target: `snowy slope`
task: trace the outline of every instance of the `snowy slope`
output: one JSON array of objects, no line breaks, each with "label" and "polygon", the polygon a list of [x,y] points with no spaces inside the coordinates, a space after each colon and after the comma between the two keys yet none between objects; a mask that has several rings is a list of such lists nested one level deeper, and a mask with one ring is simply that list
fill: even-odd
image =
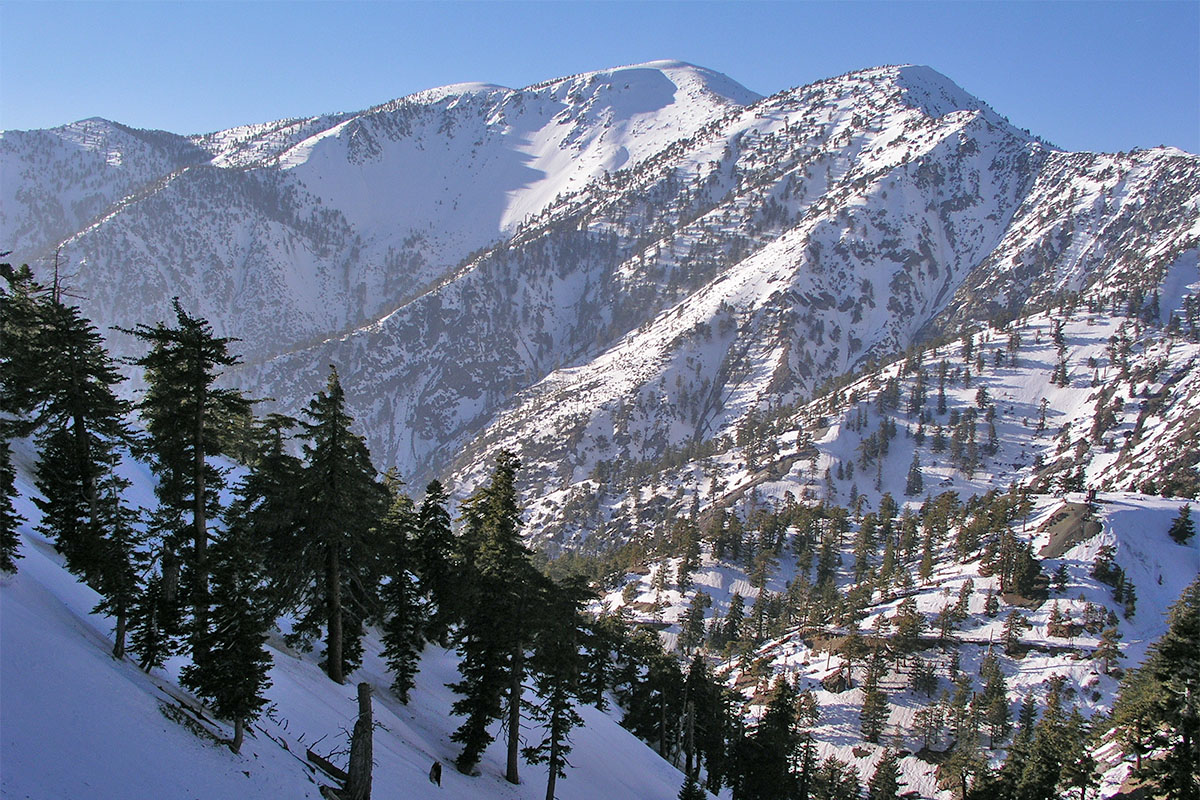
[{"label": "snowy slope", "polygon": [[[270,711],[249,729],[241,754],[234,755],[217,739],[229,739],[233,730],[206,714],[201,722],[191,710],[200,704],[177,684],[179,657],[147,676],[129,662],[111,659],[111,621],[89,613],[99,597],[64,570],[50,543],[26,530],[17,575],[0,578],[0,796],[36,800],[113,799],[147,795],[166,800],[217,800],[221,798],[320,798],[319,787],[335,782],[305,762],[306,747],[344,767],[350,729],[357,712],[355,683],[368,680],[375,688],[374,784],[377,796],[539,799],[545,796],[545,770],[524,765],[521,786],[505,783],[503,741],[486,750],[476,777],[461,776],[451,764],[459,749],[449,738],[459,720],[448,713],[454,698],[446,684],[459,680],[454,653],[431,645],[424,655],[410,704],[401,706],[388,692],[389,680],[376,636],[369,636],[364,666],[343,686],[330,682],[312,656],[292,652],[276,637],[271,640]],[[625,797],[674,799],[684,776],[603,713],[591,707],[579,708],[586,724],[574,732],[571,765],[556,794],[564,800],[608,800]],[[445,764],[441,789],[428,782],[427,773],[434,758]],[[37,512],[25,496],[18,511],[34,520]],[[526,736],[541,736],[532,726]]]}]

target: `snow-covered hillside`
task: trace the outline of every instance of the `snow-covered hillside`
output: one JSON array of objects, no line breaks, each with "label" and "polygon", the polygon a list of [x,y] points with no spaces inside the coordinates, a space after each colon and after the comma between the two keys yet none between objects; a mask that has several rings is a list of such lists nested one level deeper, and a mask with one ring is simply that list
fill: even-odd
[{"label": "snow-covered hillside", "polygon": [[[177,800],[232,798],[321,798],[320,787],[340,785],[305,757],[308,749],[345,768],[349,732],[357,712],[355,683],[366,680],[374,686],[374,784],[376,797],[435,798],[544,798],[545,769],[525,766],[519,787],[505,782],[502,742],[485,752],[477,777],[463,776],[451,766],[460,748],[448,738],[460,720],[448,713],[454,697],[447,684],[460,680],[455,653],[431,645],[426,649],[409,705],[401,705],[387,690],[390,682],[377,636],[368,636],[365,664],[343,686],[331,682],[312,657],[289,649],[277,635],[271,639],[270,712],[251,726],[240,754],[234,755],[223,743],[233,733],[177,683],[182,657],[147,676],[130,661],[111,658],[111,619],[90,613],[99,597],[64,569],[53,545],[25,527],[19,574],[0,577],[0,796],[14,800],[111,800],[132,795]],[[584,725],[573,733],[574,748],[566,777],[558,781],[557,797],[584,800],[676,797],[684,776],[601,711],[581,706]],[[21,481],[20,513],[36,521],[28,485]],[[426,779],[434,759],[445,764],[440,789]],[[539,735],[532,724],[527,735]]]},{"label": "snow-covered hillside", "polygon": [[[1040,567],[1048,574],[1065,575],[1064,585],[1039,604],[1004,596],[998,579],[975,558],[961,564],[947,549],[938,554],[934,570],[926,581],[913,577],[905,590],[866,593],[869,599],[857,623],[805,621],[803,608],[792,606],[796,583],[808,587],[809,570],[798,569],[791,536],[786,536],[776,568],[760,590],[746,566],[716,557],[707,545],[684,591],[678,586],[679,557],[652,561],[643,573],[630,573],[604,598],[604,607],[662,627],[664,639],[681,650],[688,611],[702,593],[712,603],[705,615],[706,637],[727,625],[732,601],[744,603],[746,640],[718,671],[746,699],[743,711],[751,721],[761,716],[775,682],[783,675],[814,694],[821,713],[813,729],[819,761],[832,756],[853,766],[864,781],[871,776],[887,748],[900,754],[902,789],[922,798],[951,798],[937,779],[937,767],[953,744],[951,702],[965,675],[970,692],[984,692],[981,666],[986,655],[995,657],[1005,678],[1010,719],[1015,720],[1026,695],[1042,706],[1054,675],[1063,678],[1064,697],[1086,717],[1110,712],[1118,687],[1119,666],[1134,667],[1142,662],[1149,646],[1166,632],[1165,612],[1200,574],[1200,540],[1179,546],[1166,534],[1181,505],[1178,501],[1125,493],[1100,494],[1095,497],[1098,532],[1049,557],[1051,519],[1070,504],[1084,505],[1084,495],[1038,496],[1027,521],[1028,537],[1044,558]],[[860,731],[869,644],[864,643],[851,668],[844,647],[851,632],[903,656],[879,680],[888,702],[881,741],[868,744]],[[1104,548],[1112,548],[1113,557],[1137,591],[1136,609],[1132,614],[1093,573],[1094,563]],[[1110,749],[1100,765],[1102,797],[1113,796],[1133,761]],[[752,645],[755,614],[761,603],[795,620],[786,629]],[[1101,636],[1098,620],[1106,619],[1120,631],[1122,660],[1111,668],[1097,656]],[[850,532],[840,545],[842,595],[855,591],[850,566],[855,563]],[[900,621],[909,609],[919,615],[921,636],[913,645],[898,645]],[[1015,647],[1004,646],[1006,619],[1015,611],[1027,625]],[[938,634],[943,616],[967,597],[962,611],[945,634]],[[1006,754],[1006,736],[985,748],[994,764]],[[920,715],[932,708],[943,717],[934,731]],[[913,685],[922,667],[933,671],[930,686]],[[988,595],[997,597],[997,608],[987,611]],[[1063,629],[1050,621],[1061,614]]]}]

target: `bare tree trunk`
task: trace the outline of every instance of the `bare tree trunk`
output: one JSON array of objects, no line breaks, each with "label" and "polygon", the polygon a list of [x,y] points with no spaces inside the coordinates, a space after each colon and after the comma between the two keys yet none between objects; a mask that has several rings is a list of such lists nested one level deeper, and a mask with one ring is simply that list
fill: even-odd
[{"label": "bare tree trunk", "polygon": [[523,644],[518,642],[512,654],[512,666],[509,693],[508,724],[508,744],[506,780],[513,784],[519,784],[519,748],[520,708],[523,678]]},{"label": "bare tree trunk", "polygon": [[343,638],[342,623],[342,611],[339,552],[337,544],[333,544],[328,548],[326,578],[327,607],[328,611],[326,656],[326,671],[330,678],[339,684],[344,683],[342,645]]},{"label": "bare tree trunk", "polygon": [[693,772],[694,756],[694,703],[690,699],[686,704],[685,750],[686,754],[685,771],[685,775],[691,778],[695,777]]},{"label": "bare tree trunk", "polygon": [[358,686],[358,717],[353,729],[347,782],[343,796],[346,800],[370,800],[371,794],[373,755],[373,719],[371,703],[371,689],[369,683],[361,682]]},{"label": "bare tree trunk", "polygon": [[127,610],[123,607],[116,611],[116,620],[115,639],[112,653],[114,658],[119,659],[124,659],[126,647]]},{"label": "bare tree trunk", "polygon": [[234,754],[240,753],[240,748],[244,738],[244,719],[239,716],[234,720],[234,737],[229,746]]},{"label": "bare tree trunk", "polygon": [[557,737],[552,736],[550,753],[548,763],[548,773],[547,788],[545,800],[555,800],[555,792],[557,776],[561,760],[560,747]]}]

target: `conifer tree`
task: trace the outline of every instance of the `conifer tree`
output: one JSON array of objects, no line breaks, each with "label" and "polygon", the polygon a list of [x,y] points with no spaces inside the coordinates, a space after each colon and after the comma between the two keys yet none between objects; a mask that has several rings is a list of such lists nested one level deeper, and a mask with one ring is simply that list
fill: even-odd
[{"label": "conifer tree", "polygon": [[1068,743],[1065,729],[1066,713],[1062,705],[1062,689],[1064,682],[1062,676],[1055,675],[1051,677],[1043,714],[1035,726],[1028,744],[1026,757],[1020,767],[1020,775],[1016,788],[1020,797],[1037,798],[1053,798],[1068,749]]},{"label": "conifer tree", "polygon": [[298,554],[303,552],[304,544],[300,537],[300,521],[306,504],[302,494],[303,464],[289,449],[290,431],[298,424],[296,420],[281,414],[273,413],[257,423],[253,432],[256,452],[247,474],[239,484],[236,498],[228,515],[253,532],[253,537],[262,548],[273,609],[278,612],[292,608],[308,582],[308,575],[299,567]]},{"label": "conifer tree", "polygon": [[[123,380],[93,324],[74,306],[65,305],[61,288],[41,289],[25,267],[19,272],[6,272],[10,291],[0,292],[4,315],[0,335],[5,355],[0,358],[0,425],[5,471],[9,471],[7,436],[38,430],[39,453],[34,479],[41,496],[33,500],[43,513],[37,529],[54,540],[69,569],[96,589],[103,598],[95,610],[113,614],[116,626],[113,654],[119,658],[124,655],[127,613],[138,587],[133,562],[136,540],[132,514],[121,497],[128,483],[117,475],[117,466],[130,438],[123,419],[129,407],[116,396],[116,386]],[[5,536],[4,553],[15,550],[15,514],[11,516],[12,480],[6,480],[3,522],[0,534]]]},{"label": "conifer tree", "polygon": [[504,714],[508,736],[508,758],[506,778],[511,783],[519,782],[518,764],[521,696],[525,667],[525,648],[529,641],[538,577],[530,561],[530,552],[520,538],[521,521],[515,482],[520,463],[514,454],[503,450],[498,456],[489,482],[464,502],[462,545],[467,574],[465,614],[458,638],[458,650],[462,658],[458,669],[464,679],[451,687],[462,697],[453,704],[453,713],[467,717],[451,738],[464,746],[456,762],[460,771],[469,774],[492,737],[487,728],[489,721]]},{"label": "conifer tree", "polygon": [[584,723],[575,708],[579,700],[579,680],[582,668],[581,645],[581,607],[588,594],[586,587],[581,581],[571,581],[561,585],[544,582],[536,627],[532,643],[532,654],[528,665],[539,700],[531,709],[532,718],[542,723],[545,734],[540,744],[523,748],[522,754],[529,764],[546,763],[548,772],[546,800],[554,800],[557,779],[566,776],[567,759],[571,751],[570,731]]},{"label": "conifer tree", "polygon": [[140,511],[129,509],[120,496],[130,483],[116,474],[115,466],[109,466],[100,485],[101,500],[104,511],[105,538],[99,544],[96,589],[102,598],[92,612],[110,615],[114,620],[114,643],[112,651],[114,658],[123,659],[126,652],[126,640],[131,614],[144,588],[140,572],[146,560],[141,551],[146,537],[136,525],[140,519]]},{"label": "conifer tree", "polygon": [[300,487],[306,503],[297,525],[295,565],[300,577],[291,583],[301,586],[297,604],[304,614],[296,629],[301,636],[312,637],[323,627],[325,631],[324,669],[333,682],[344,683],[346,675],[360,664],[365,621],[374,611],[380,566],[377,523],[386,505],[386,492],[377,480],[364,439],[351,430],[353,420],[346,410],[345,396],[336,369],[331,366],[326,388],[316,395],[304,411],[305,464]]},{"label": "conifer tree", "polygon": [[1119,643],[1122,636],[1116,626],[1111,626],[1103,629],[1097,648],[1093,653],[1092,658],[1100,663],[1102,671],[1107,674],[1111,671],[1117,660],[1124,657]]},{"label": "conifer tree", "polygon": [[771,798],[791,796],[798,780],[793,769],[794,757],[801,742],[796,710],[797,695],[794,685],[785,677],[780,677],[775,684],[772,697],[761,720],[751,733],[739,743],[738,765],[735,795],[746,800],[767,800]]},{"label": "conifer tree", "polygon": [[36,283],[28,266],[15,269],[9,264],[0,262],[0,276],[6,280],[0,287],[0,489],[3,493],[0,503],[0,572],[16,573],[16,561],[20,559],[18,526],[25,519],[17,514],[13,502],[16,496],[15,471],[12,461],[10,440],[27,435],[34,425],[28,416],[35,403],[35,389],[40,373],[36,367],[41,358],[40,346],[41,310],[44,306],[45,290]]},{"label": "conifer tree", "polygon": [[1010,728],[1011,716],[1007,696],[1007,685],[999,664],[999,659],[990,651],[985,657],[980,669],[980,674],[984,681],[984,690],[978,697],[982,720],[987,727],[989,735],[989,746],[994,748],[997,742],[1007,736]]},{"label": "conifer tree", "polygon": [[1168,613],[1168,632],[1153,645],[1144,666],[1130,672],[1123,683],[1113,717],[1118,727],[1126,731],[1125,740],[1134,739],[1147,749],[1163,747],[1163,757],[1143,760],[1139,758],[1139,771],[1146,775],[1161,795],[1176,800],[1197,800],[1200,796],[1200,666],[1195,654],[1200,651],[1200,578],[1187,587]]},{"label": "conifer tree", "polygon": [[899,766],[896,752],[888,747],[882,755],[868,784],[868,800],[899,800]]},{"label": "conifer tree", "polygon": [[678,796],[678,800],[706,800],[708,796],[706,792],[700,787],[695,778],[689,775],[685,779]]},{"label": "conifer tree", "polygon": [[906,478],[905,495],[911,497],[920,495],[924,488],[924,482],[918,453],[914,450],[912,462]]},{"label": "conifer tree", "polygon": [[427,598],[425,613],[426,624],[425,635],[430,640],[445,643],[450,626],[458,613],[455,603],[456,587],[453,562],[454,544],[446,490],[438,480],[429,482],[418,514],[414,563],[420,578],[421,593]]},{"label": "conifer tree", "polygon": [[146,672],[163,665],[168,657],[174,653],[177,647],[175,626],[177,613],[172,602],[166,598],[161,574],[153,571],[146,580],[143,590],[135,596],[129,611],[129,628],[130,648],[138,657],[138,666]]},{"label": "conifer tree", "polygon": [[162,594],[167,608],[178,608],[181,590],[192,608],[192,643],[194,651],[208,632],[209,583],[208,566],[209,521],[220,512],[219,491],[223,485],[223,475],[211,460],[225,451],[223,433],[229,420],[247,414],[250,403],[236,390],[216,388],[222,369],[240,362],[228,349],[235,339],[216,336],[207,320],[189,315],[176,298],[173,302],[175,325],[141,325],[126,331],[149,345],[149,352],[133,362],[143,368],[147,389],[138,406],[147,434],[143,449],[158,480],[155,489],[158,504],[151,521],[152,530],[159,536],[162,555]]},{"label": "conifer tree", "polygon": [[413,685],[419,659],[425,640],[423,634],[424,621],[419,604],[411,566],[414,560],[414,536],[417,526],[416,511],[410,498],[400,491],[402,483],[390,469],[384,478],[384,485],[390,496],[390,505],[381,523],[385,579],[381,594],[384,617],[383,628],[384,656],[393,675],[392,692],[404,703],[408,702],[409,692]]},{"label": "conifer tree", "polygon": [[861,789],[860,776],[854,766],[833,756],[827,756],[814,776],[813,787],[809,795],[812,800],[842,800],[859,797]]},{"label": "conifer tree", "polygon": [[25,519],[15,512],[12,500],[16,496],[15,483],[15,469],[11,460],[11,449],[7,436],[0,429],[0,492],[4,493],[0,501],[0,573],[17,573],[16,561],[23,557],[19,551],[19,540],[18,527]]},{"label": "conifer tree", "polygon": [[234,722],[234,735],[229,747],[236,753],[240,751],[246,723],[258,717],[267,700],[263,693],[270,684],[268,673],[272,659],[264,647],[269,628],[273,623],[261,552],[253,529],[234,517],[223,535],[212,546],[210,556],[212,586],[211,605],[206,616],[212,626],[201,634],[205,640],[196,650],[194,662],[184,667],[181,677],[183,684],[211,701],[216,715]]},{"label": "conifer tree", "polygon": [[889,710],[887,695],[880,687],[880,680],[883,669],[882,660],[878,652],[873,659],[863,686],[864,695],[860,711],[861,732],[864,740],[874,743],[878,742],[885,726]]},{"label": "conifer tree", "polygon": [[1185,504],[1180,509],[1178,515],[1174,520],[1168,532],[1173,541],[1179,544],[1187,544],[1190,539],[1195,535],[1195,525],[1191,518],[1191,509],[1190,504]]},{"label": "conifer tree", "polygon": [[123,420],[128,408],[116,395],[116,386],[123,380],[94,326],[76,308],[64,305],[57,290],[42,303],[39,347],[50,355],[38,375],[34,410],[40,429],[36,485],[42,497],[34,500],[44,514],[38,529],[55,541],[56,549],[65,556],[68,569],[98,588],[106,534],[110,533],[110,522],[123,512],[112,503],[120,504],[120,492],[104,491],[104,486],[117,489],[110,478],[119,460],[118,451],[129,438]]}]

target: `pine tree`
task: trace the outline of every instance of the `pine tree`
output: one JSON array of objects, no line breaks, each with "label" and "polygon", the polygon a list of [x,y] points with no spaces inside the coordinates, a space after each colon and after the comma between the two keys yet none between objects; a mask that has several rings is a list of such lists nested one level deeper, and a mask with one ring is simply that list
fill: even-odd
[{"label": "pine tree", "polygon": [[911,497],[920,495],[924,489],[924,482],[918,453],[914,450],[912,462],[906,480],[904,495]]},{"label": "pine tree", "polygon": [[411,499],[400,491],[402,484],[394,472],[389,470],[384,479],[384,485],[391,498],[388,510],[381,523],[383,537],[385,582],[380,592],[384,615],[383,630],[384,656],[393,675],[392,692],[404,703],[408,703],[409,691],[413,686],[418,663],[425,641],[423,633],[425,621],[418,602],[414,576],[410,568],[415,558],[413,543],[417,526],[416,512]]},{"label": "pine tree", "polygon": [[1014,609],[1006,616],[1002,634],[1002,640],[1007,654],[1011,655],[1015,653],[1020,645],[1022,633],[1029,628],[1029,624],[1020,612]]},{"label": "pine tree", "polygon": [[682,786],[677,800],[707,800],[708,796],[706,792],[700,787],[695,778],[689,775]]},{"label": "pine tree", "polygon": [[[56,549],[64,555],[68,569],[88,582],[103,598],[95,610],[115,617],[114,656],[123,658],[129,609],[139,586],[133,563],[138,538],[133,527],[134,516],[121,497],[128,484],[116,471],[130,436],[123,419],[129,407],[116,396],[116,386],[123,380],[94,326],[74,307],[62,303],[60,287],[42,295],[30,284],[22,290],[24,299],[6,298],[5,310],[14,312],[18,320],[5,322],[3,338],[30,351],[3,361],[4,380],[20,380],[25,386],[4,389],[2,403],[9,413],[30,415],[24,425],[11,417],[0,426],[7,431],[27,431],[37,424],[39,452],[34,481],[41,495],[33,500],[43,513],[37,529],[54,540]],[[27,363],[37,357],[41,363]]]},{"label": "pine tree", "polygon": [[772,697],[761,720],[751,733],[739,743],[737,776],[735,795],[746,800],[767,800],[771,798],[791,796],[797,782],[797,777],[794,772],[794,756],[800,743],[800,731],[797,718],[795,686],[785,677],[780,677],[775,685]]},{"label": "pine tree", "polygon": [[12,464],[10,444],[6,435],[0,429],[0,492],[4,493],[0,501],[0,573],[17,573],[16,561],[23,557],[19,551],[19,538],[18,527],[25,519],[16,513],[12,500],[16,496],[15,483],[15,469]]},{"label": "pine tree", "polygon": [[454,540],[449,513],[447,509],[448,498],[446,491],[440,482],[434,480],[429,483],[418,514],[416,547],[414,564],[420,577],[421,593],[427,597],[425,635],[430,640],[445,643],[450,626],[459,613],[455,605],[456,587],[453,562]]},{"label": "pine tree", "polygon": [[531,657],[528,664],[539,700],[531,710],[532,718],[542,723],[545,734],[543,740],[536,745],[523,748],[522,753],[527,762],[533,764],[546,763],[548,772],[546,800],[554,800],[557,779],[566,776],[567,758],[571,751],[570,732],[584,721],[574,709],[579,700],[579,680],[582,668],[581,649],[581,608],[589,593],[582,581],[572,581],[562,585],[544,584]]},{"label": "pine tree", "polygon": [[990,651],[985,657],[980,669],[980,674],[984,681],[984,690],[978,698],[982,720],[987,727],[989,735],[989,747],[993,747],[1008,734],[1011,724],[1011,716],[1007,696],[1007,685],[999,664],[999,659]]},{"label": "pine tree", "polygon": [[16,496],[15,471],[12,461],[10,440],[27,435],[35,424],[27,417],[35,404],[36,388],[40,375],[37,365],[42,360],[40,328],[46,293],[35,281],[27,264],[18,270],[6,263],[0,263],[0,275],[7,285],[0,285],[0,489],[3,493],[0,503],[0,572],[15,573],[17,569],[16,561],[20,559],[18,526],[26,520],[17,514],[13,502]]},{"label": "pine tree", "polygon": [[463,680],[451,686],[462,697],[453,704],[453,713],[468,717],[450,738],[464,746],[456,762],[460,771],[469,774],[492,737],[487,728],[489,721],[504,714],[508,735],[508,758],[506,778],[510,783],[519,783],[518,766],[521,695],[525,666],[525,648],[529,641],[538,577],[520,535],[521,522],[515,482],[520,463],[514,454],[503,450],[498,456],[489,483],[475,492],[464,504],[464,526],[460,541],[468,575],[464,619],[458,635],[458,650],[462,658],[459,667]]},{"label": "pine tree", "polygon": [[860,777],[855,767],[833,756],[829,756],[824,760],[814,776],[813,787],[809,795],[812,800],[842,800],[859,797],[861,789]]},{"label": "pine tree", "polygon": [[120,494],[102,490],[119,460],[118,451],[129,438],[123,420],[128,406],[117,397],[115,387],[123,380],[94,326],[74,307],[68,307],[58,299],[57,292],[42,305],[41,346],[52,355],[39,374],[35,410],[40,428],[36,485],[42,497],[34,500],[44,514],[38,530],[54,540],[56,549],[65,556],[68,569],[97,587],[105,538],[109,531],[108,521],[122,513],[111,504],[120,502]]},{"label": "pine tree", "polygon": [[302,495],[307,502],[298,521],[294,564],[300,577],[291,583],[301,586],[297,606],[304,612],[296,631],[302,636],[311,636],[325,628],[324,670],[338,684],[361,662],[364,624],[375,608],[380,566],[377,522],[382,515],[387,495],[377,479],[365,441],[350,428],[354,421],[347,412],[345,396],[336,369],[332,367],[325,391],[319,392],[304,411],[305,464],[301,484]]},{"label": "pine tree", "polygon": [[1124,657],[1119,643],[1122,636],[1116,626],[1110,626],[1103,630],[1096,649],[1093,653],[1092,658],[1100,663],[1102,671],[1107,674],[1111,671],[1117,660]]},{"label": "pine tree", "polygon": [[267,674],[272,660],[264,645],[273,620],[270,610],[270,596],[266,588],[264,565],[253,530],[238,519],[232,519],[224,535],[213,544],[210,554],[212,587],[211,604],[206,615],[212,626],[201,634],[205,640],[197,650],[194,662],[184,667],[181,677],[183,684],[211,701],[216,715],[234,722],[234,736],[229,745],[235,754],[240,751],[246,722],[257,718],[266,702],[264,691],[271,684]]},{"label": "pine tree", "polygon": [[146,579],[144,589],[134,597],[134,601],[129,610],[129,628],[130,648],[138,657],[138,664],[141,669],[148,672],[154,668],[163,666],[168,656],[173,655],[177,647],[174,623],[179,612],[170,600],[166,597],[161,574],[154,572]]},{"label": "pine tree", "polygon": [[1200,651],[1200,578],[1187,587],[1168,613],[1168,632],[1151,647],[1150,654],[1142,666],[1126,675],[1113,715],[1116,725],[1127,732],[1126,740],[1136,737],[1146,749],[1160,747],[1165,750],[1161,758],[1141,760],[1139,751],[1139,767],[1161,795],[1176,800],[1197,800],[1200,796],[1200,665],[1195,654]]},{"label": "pine tree", "polygon": [[897,755],[891,748],[887,748],[882,755],[868,784],[868,800],[899,800],[899,769]]},{"label": "pine tree", "polygon": [[183,591],[192,609],[192,642],[193,652],[208,632],[207,610],[209,606],[208,565],[209,520],[220,512],[219,492],[223,485],[223,475],[211,460],[226,451],[224,434],[230,420],[247,415],[250,403],[236,390],[216,388],[222,369],[240,362],[228,349],[235,339],[216,336],[208,322],[186,313],[177,298],[172,302],[177,324],[172,328],[161,322],[152,327],[144,325],[126,331],[150,345],[149,352],[133,362],[143,368],[147,389],[138,407],[147,433],[144,449],[157,480],[155,491],[158,503],[150,526],[159,537],[162,554],[162,592],[168,607],[176,607]]},{"label": "pine tree", "polygon": [[1195,525],[1191,518],[1191,509],[1190,504],[1186,504],[1180,508],[1178,515],[1174,520],[1168,532],[1173,541],[1179,544],[1187,544],[1195,534]]},{"label": "pine tree", "polygon": [[238,486],[235,500],[228,514],[254,533],[253,537],[263,546],[272,606],[279,613],[294,606],[309,580],[298,559],[306,544],[301,540],[300,521],[306,504],[302,494],[303,464],[289,449],[290,431],[298,424],[296,420],[280,414],[270,414],[257,424],[253,434],[256,452],[249,470]]},{"label": "pine tree", "polygon": [[1026,757],[1020,767],[1020,775],[1017,785],[1018,794],[1024,798],[1055,798],[1062,765],[1067,753],[1067,742],[1065,729],[1066,714],[1062,706],[1062,689],[1065,679],[1057,675],[1051,677],[1043,714],[1035,726],[1029,742]]},{"label": "pine tree", "polygon": [[96,589],[102,598],[92,612],[110,615],[114,620],[114,643],[112,651],[114,658],[123,659],[126,652],[126,640],[131,613],[144,589],[140,571],[146,560],[141,548],[146,538],[137,525],[140,520],[140,513],[128,508],[122,500],[121,493],[128,488],[129,482],[117,474],[113,464],[106,468],[99,487],[105,533],[97,554]]},{"label": "pine tree", "polygon": [[877,652],[869,669],[863,687],[864,694],[860,711],[860,722],[863,739],[868,742],[877,743],[884,729],[889,711],[887,695],[879,686],[883,666],[881,658]]}]

